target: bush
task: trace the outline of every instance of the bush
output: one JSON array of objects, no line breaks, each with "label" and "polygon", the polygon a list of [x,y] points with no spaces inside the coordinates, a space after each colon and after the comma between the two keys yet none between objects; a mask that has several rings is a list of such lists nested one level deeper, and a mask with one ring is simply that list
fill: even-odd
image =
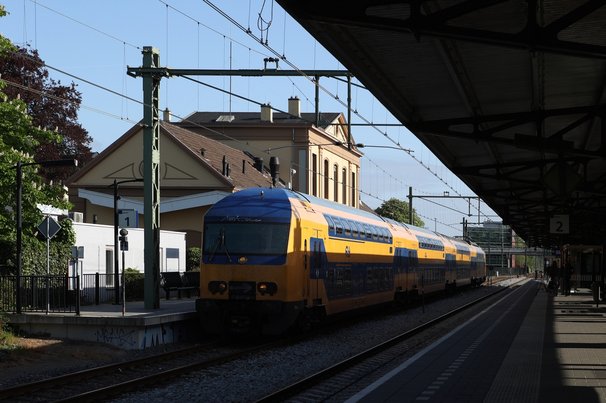
[{"label": "bush", "polygon": [[130,301],[142,300],[144,297],[144,274],[135,269],[131,268],[127,268],[124,274],[125,278],[124,281],[125,287],[126,299]]},{"label": "bush", "polygon": [[200,267],[201,257],[201,249],[197,247],[189,247],[186,252],[186,271],[199,271]]}]

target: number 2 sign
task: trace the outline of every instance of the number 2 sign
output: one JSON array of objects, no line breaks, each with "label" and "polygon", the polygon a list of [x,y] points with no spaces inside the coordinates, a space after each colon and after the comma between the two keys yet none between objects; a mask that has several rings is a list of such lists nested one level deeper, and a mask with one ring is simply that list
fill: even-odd
[{"label": "number 2 sign", "polygon": [[550,220],[550,233],[555,234],[569,234],[569,215],[554,215]]}]

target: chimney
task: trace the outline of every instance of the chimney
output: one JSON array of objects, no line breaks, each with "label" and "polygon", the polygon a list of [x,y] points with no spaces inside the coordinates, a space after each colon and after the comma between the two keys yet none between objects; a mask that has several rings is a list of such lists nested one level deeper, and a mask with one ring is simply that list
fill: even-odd
[{"label": "chimney", "polygon": [[288,100],[288,113],[293,116],[295,116],[299,118],[301,117],[300,106],[300,101],[298,97],[294,96],[295,97],[290,97]]},{"label": "chimney", "polygon": [[263,172],[263,159],[259,157],[254,157],[254,168],[258,170],[259,172]]},{"label": "chimney", "polygon": [[273,123],[273,111],[270,105],[268,104],[264,104],[262,105],[261,106],[261,121]]},{"label": "chimney", "polygon": [[279,165],[280,167],[279,159],[277,156],[274,156],[270,157],[270,172],[272,179],[272,183],[274,187],[277,185],[279,178]]},{"label": "chimney", "polygon": [[169,109],[167,107],[163,112],[163,120],[166,122],[170,122],[171,120],[171,113]]}]

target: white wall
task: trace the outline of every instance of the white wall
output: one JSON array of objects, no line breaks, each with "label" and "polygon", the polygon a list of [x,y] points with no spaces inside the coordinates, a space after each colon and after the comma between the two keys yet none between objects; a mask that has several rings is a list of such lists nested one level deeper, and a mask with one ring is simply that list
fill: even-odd
[{"label": "white wall", "polygon": [[[114,247],[114,226],[85,223],[73,222],[76,238],[75,247],[83,247],[83,258],[78,259],[78,270],[80,274],[106,273],[106,250],[113,251]],[[186,271],[186,250],[185,233],[181,232],[160,230],[160,251],[161,271]],[[126,268],[132,268],[144,273],[144,228],[128,228],[128,251],[125,251],[124,258]],[[118,250],[118,257],[120,272],[122,269],[122,251]],[[69,275],[73,275],[74,266],[70,265]]]}]

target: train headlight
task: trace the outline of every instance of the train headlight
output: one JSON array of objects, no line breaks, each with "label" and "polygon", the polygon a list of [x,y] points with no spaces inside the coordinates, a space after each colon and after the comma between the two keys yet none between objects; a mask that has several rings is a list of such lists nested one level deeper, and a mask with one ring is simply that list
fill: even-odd
[{"label": "train headlight", "polygon": [[272,296],[276,293],[278,288],[276,283],[270,282],[259,282],[257,285],[257,289],[260,294],[263,295],[268,294]]},{"label": "train headlight", "polygon": [[227,289],[227,283],[224,281],[213,281],[209,282],[208,287],[209,291],[213,294],[220,293],[218,294],[223,294]]}]

